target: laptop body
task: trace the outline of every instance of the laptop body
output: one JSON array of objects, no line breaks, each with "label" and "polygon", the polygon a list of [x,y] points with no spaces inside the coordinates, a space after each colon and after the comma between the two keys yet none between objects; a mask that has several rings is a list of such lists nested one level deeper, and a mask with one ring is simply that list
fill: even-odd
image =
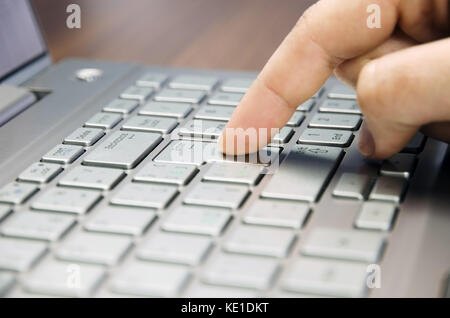
[{"label": "laptop body", "polygon": [[27,39],[20,44],[12,42],[0,54],[2,97],[0,139],[0,294],[5,297],[130,297],[445,297],[450,265],[449,166],[448,145],[419,135],[395,160],[381,162],[366,161],[358,152],[355,141],[362,118],[354,94],[332,77],[310,101],[300,106],[278,139],[259,156],[248,158],[223,158],[215,152],[215,140],[248,86],[257,74],[248,72],[181,69],[78,59],[68,59],[52,65],[30,6],[27,1],[9,1],[3,9],[22,22],[20,30],[9,20],[2,19],[2,37]]}]

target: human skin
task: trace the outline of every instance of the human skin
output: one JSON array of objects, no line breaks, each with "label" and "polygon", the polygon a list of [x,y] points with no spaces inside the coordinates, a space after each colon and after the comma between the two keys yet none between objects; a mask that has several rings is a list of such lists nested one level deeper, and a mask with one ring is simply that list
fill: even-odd
[{"label": "human skin", "polygon": [[[246,139],[244,147],[235,145],[240,138],[234,128],[263,130],[270,135],[271,128],[282,128],[299,105],[311,97],[334,72],[339,78],[356,89],[360,107],[364,115],[365,120],[360,132],[358,144],[360,151],[364,156],[375,159],[387,158],[401,150],[419,130],[432,137],[450,143],[450,19],[450,0],[321,0],[305,12],[271,57],[234,112],[224,132],[218,141],[219,150],[229,154],[251,153],[264,146],[268,141],[256,142]],[[381,28],[368,28],[367,23],[367,6],[376,4],[381,10]]]}]

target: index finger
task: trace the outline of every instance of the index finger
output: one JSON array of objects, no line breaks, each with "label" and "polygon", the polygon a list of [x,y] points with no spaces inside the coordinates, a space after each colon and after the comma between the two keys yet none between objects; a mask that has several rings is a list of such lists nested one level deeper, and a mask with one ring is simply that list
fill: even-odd
[{"label": "index finger", "polygon": [[[224,132],[218,142],[219,149],[226,153],[232,154],[251,153],[263,146],[268,142],[267,138],[257,138],[257,143],[246,138],[242,139],[237,135],[250,128],[256,130],[257,137],[263,131],[270,137],[271,128],[280,128],[284,126],[298,106],[312,96],[324,83],[334,70],[342,61],[353,58],[373,49],[389,38],[395,27],[397,19],[397,1],[375,0],[321,0],[306,11],[269,60],[234,112]],[[371,8],[379,9],[381,20],[381,28],[370,28],[367,23]],[[246,145],[237,147],[237,140],[245,140]]]}]

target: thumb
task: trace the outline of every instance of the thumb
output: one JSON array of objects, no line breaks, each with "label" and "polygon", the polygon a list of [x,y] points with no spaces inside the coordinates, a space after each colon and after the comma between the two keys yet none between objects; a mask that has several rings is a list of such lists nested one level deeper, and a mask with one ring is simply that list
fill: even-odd
[{"label": "thumb", "polygon": [[448,57],[450,53],[450,39],[443,40],[417,46],[383,56],[366,64],[360,72],[357,85],[358,100],[365,118],[365,123],[360,133],[359,142],[359,147],[362,154],[370,158],[379,159],[390,157],[402,149],[422,126],[430,123],[450,121],[450,61]]}]

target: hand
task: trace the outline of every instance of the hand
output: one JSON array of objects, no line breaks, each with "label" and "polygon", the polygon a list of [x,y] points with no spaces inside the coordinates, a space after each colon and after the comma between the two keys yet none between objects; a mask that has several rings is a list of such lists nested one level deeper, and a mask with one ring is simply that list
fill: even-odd
[{"label": "hand", "polygon": [[[229,122],[227,128],[256,128],[270,134],[270,128],[282,128],[299,105],[311,97],[324,83],[333,71],[343,81],[356,88],[359,104],[365,118],[359,139],[359,148],[362,154],[370,158],[379,159],[390,157],[402,149],[419,130],[433,137],[450,143],[450,40],[449,36],[450,10],[450,0],[321,0],[306,11],[269,60],[240,103]],[[226,129],[218,142],[219,148],[226,153],[254,152],[268,141],[251,142],[247,140],[241,150],[235,146],[240,134],[231,129]],[[381,28],[368,28],[366,21],[370,14],[366,11],[369,5],[377,4],[381,10]]]}]

